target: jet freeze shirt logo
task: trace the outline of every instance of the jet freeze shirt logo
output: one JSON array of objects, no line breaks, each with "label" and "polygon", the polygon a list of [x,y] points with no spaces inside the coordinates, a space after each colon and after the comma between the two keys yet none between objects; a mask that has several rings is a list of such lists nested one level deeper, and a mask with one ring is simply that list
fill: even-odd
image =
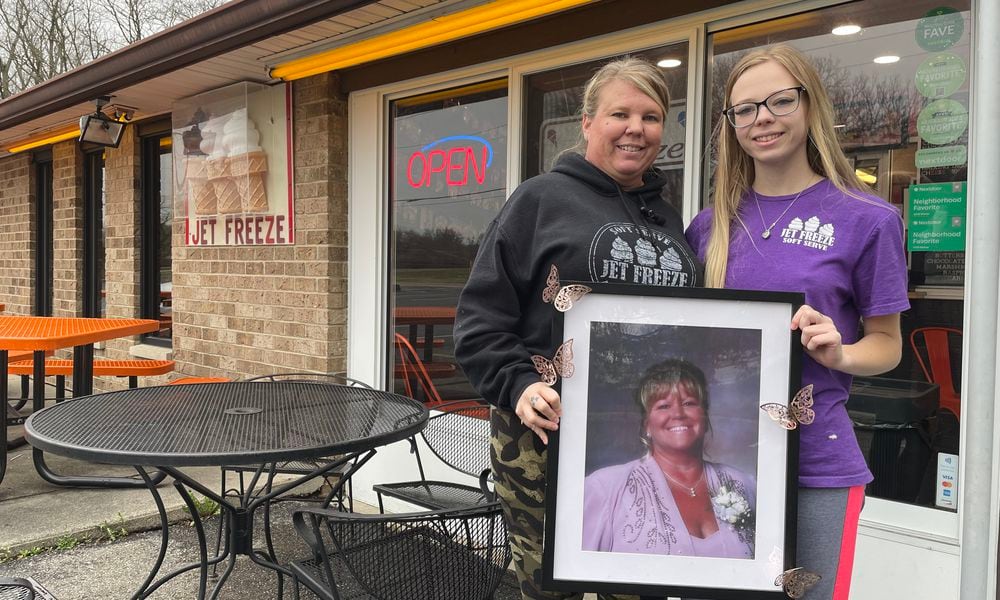
[{"label": "jet freeze shirt logo", "polygon": [[600,228],[594,236],[589,252],[591,281],[668,286],[687,286],[692,284],[697,269],[693,259],[681,250],[674,239],[661,231],[644,228],[631,223],[611,223]]},{"label": "jet freeze shirt logo", "polygon": [[817,216],[813,216],[804,222],[796,216],[781,232],[782,243],[794,244],[825,251],[835,244],[834,227],[832,223],[822,224]]}]

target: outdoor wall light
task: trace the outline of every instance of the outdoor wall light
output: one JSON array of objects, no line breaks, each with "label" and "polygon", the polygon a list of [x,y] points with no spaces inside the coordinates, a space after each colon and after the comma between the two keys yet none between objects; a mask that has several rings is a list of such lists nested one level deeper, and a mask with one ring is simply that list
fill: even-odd
[{"label": "outdoor wall light", "polygon": [[134,116],[135,108],[120,106],[112,106],[114,116],[109,116],[101,110],[110,100],[110,96],[101,96],[94,101],[96,105],[95,113],[81,117],[80,122],[80,132],[79,141],[110,147],[117,148],[120,143],[125,125]]}]

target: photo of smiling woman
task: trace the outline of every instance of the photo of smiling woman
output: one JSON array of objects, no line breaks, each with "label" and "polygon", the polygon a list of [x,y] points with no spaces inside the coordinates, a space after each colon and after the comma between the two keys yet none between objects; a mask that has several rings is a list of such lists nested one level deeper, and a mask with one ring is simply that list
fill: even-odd
[{"label": "photo of smiling woman", "polygon": [[[616,395],[613,380],[598,394],[618,398],[592,397],[588,440],[607,439],[601,429],[620,432],[615,437],[628,439],[629,428],[642,445],[639,456],[623,462],[621,457],[605,450],[609,444],[588,444],[588,472],[584,484],[583,550],[688,556],[751,559],[755,556],[756,492],[755,462],[756,418],[747,408],[757,409],[752,385],[758,375],[759,355],[755,352],[753,331],[716,330],[699,327],[659,327],[639,335],[677,343],[678,338],[692,341],[683,358],[653,352],[637,363],[643,367],[630,378],[639,385],[624,385]],[[593,339],[598,354],[610,362],[632,363],[636,357],[622,357],[614,350],[602,350],[601,331]],[[713,353],[695,340],[727,338],[737,337],[724,353]],[[719,432],[713,431],[713,390],[720,398]],[[624,338],[635,334],[636,325],[601,324],[621,327]],[[706,378],[705,369],[714,374],[712,383]],[[609,465],[591,470],[597,464]]]}]

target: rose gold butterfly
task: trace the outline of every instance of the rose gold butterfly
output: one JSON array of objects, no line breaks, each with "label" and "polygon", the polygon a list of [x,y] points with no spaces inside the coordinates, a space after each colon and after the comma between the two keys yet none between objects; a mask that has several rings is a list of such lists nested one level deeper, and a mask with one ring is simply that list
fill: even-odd
[{"label": "rose gold butterfly", "polygon": [[815,413],[813,409],[813,384],[809,384],[798,391],[792,400],[788,407],[778,403],[764,403],[760,408],[766,412],[770,418],[786,429],[791,430],[796,429],[799,424],[808,425],[814,421]]},{"label": "rose gold butterfly", "polygon": [[591,291],[593,289],[583,284],[572,284],[561,287],[558,292],[553,303],[555,308],[560,312],[565,312],[572,308],[575,302]]},{"label": "rose gold butterfly", "polygon": [[556,265],[552,264],[546,280],[546,286],[542,293],[542,298],[545,303],[553,302],[560,289],[559,282],[559,272]]},{"label": "rose gold butterfly", "polygon": [[778,575],[774,582],[774,585],[781,587],[790,598],[795,599],[802,598],[806,591],[820,581],[821,575],[805,570],[802,566],[788,570]]},{"label": "rose gold butterfly", "polygon": [[541,376],[543,382],[549,385],[555,384],[559,377],[568,378],[573,376],[575,368],[572,362],[573,358],[572,346],[574,339],[569,339],[559,346],[554,355],[552,360],[539,355],[533,355],[531,359],[536,369]]},{"label": "rose gold butterfly", "polygon": [[550,271],[546,281],[546,285],[542,295],[543,301],[547,303],[551,302],[559,312],[565,312],[572,308],[575,302],[581,298],[586,294],[592,291],[592,288],[581,284],[573,284],[560,287],[559,282],[559,275],[557,267],[553,264],[550,268]]}]

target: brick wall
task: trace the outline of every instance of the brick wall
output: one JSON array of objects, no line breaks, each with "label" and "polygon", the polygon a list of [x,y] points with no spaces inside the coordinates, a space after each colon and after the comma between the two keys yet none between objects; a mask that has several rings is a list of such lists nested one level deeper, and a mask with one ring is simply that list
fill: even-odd
[{"label": "brick wall", "polygon": [[[140,245],[141,241],[140,212],[141,207],[140,170],[140,144],[133,127],[128,127],[118,148],[110,148],[105,151],[105,205],[103,219],[105,238],[105,316],[121,318],[139,318]],[[108,344],[127,352],[128,343]]]},{"label": "brick wall", "polygon": [[83,291],[82,284],[83,260],[83,158],[74,139],[53,145],[53,316],[75,317],[81,315]]},{"label": "brick wall", "polygon": [[[177,372],[185,375],[243,377],[276,372],[343,370],[346,364],[347,244],[347,105],[334,74],[325,74],[296,82],[293,88],[295,245],[287,246],[247,247],[184,247],[183,221],[175,219],[172,238],[173,298],[173,358],[177,363]],[[105,151],[106,317],[139,317],[140,295],[141,144],[130,126],[119,148]],[[53,145],[54,267],[54,315],[79,316],[82,305],[84,160],[75,140]],[[30,313],[33,289],[33,205],[31,156],[20,155],[0,161],[0,298],[12,312]],[[127,358],[138,338],[107,341],[96,356]],[[124,380],[97,379],[95,389],[123,387]]]},{"label": "brick wall", "polygon": [[35,255],[33,242],[35,217],[34,196],[31,185],[33,181],[30,154],[24,153],[0,160],[0,302],[4,303],[8,314],[31,314],[33,302],[34,268]]},{"label": "brick wall", "polygon": [[[118,318],[140,318],[140,286],[141,228],[140,224],[141,196],[141,146],[134,127],[127,127],[119,147],[106,149],[104,155],[104,185],[105,203],[103,217],[105,248],[104,316]],[[129,349],[139,341],[140,335],[106,341],[95,353],[95,358],[122,359],[132,358]],[[95,390],[107,390],[127,387],[127,378],[95,378]],[[170,377],[164,376],[159,378],[143,378],[142,385],[165,383]]]},{"label": "brick wall", "polygon": [[183,222],[175,220],[173,235],[173,357],[180,371],[189,375],[241,377],[278,372],[343,370],[346,360],[347,243],[347,99],[338,96],[336,75],[324,74],[296,82],[293,89],[295,245],[289,246],[245,247],[184,247]]}]

